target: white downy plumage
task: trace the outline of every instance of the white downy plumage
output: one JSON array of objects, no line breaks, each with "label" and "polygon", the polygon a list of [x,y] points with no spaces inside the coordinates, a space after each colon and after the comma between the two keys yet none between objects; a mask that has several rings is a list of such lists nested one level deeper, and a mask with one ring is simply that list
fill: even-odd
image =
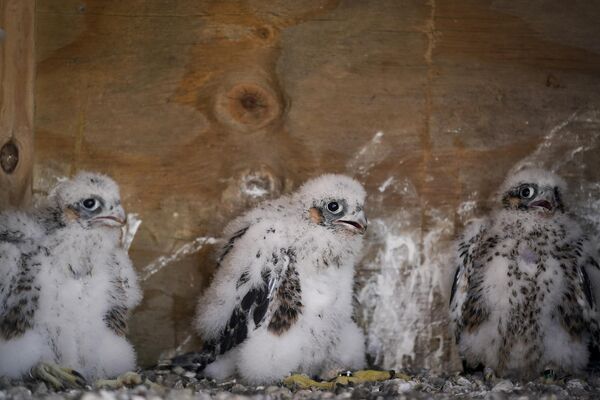
[{"label": "white downy plumage", "polygon": [[306,183],[293,195],[265,202],[229,224],[224,232],[230,239],[224,247],[214,281],[198,301],[196,327],[205,342],[204,361],[199,361],[198,368],[205,368],[206,376],[221,379],[237,374],[248,383],[264,383],[276,381],[293,372],[327,376],[342,369],[359,369],[365,365],[363,333],[352,319],[352,304],[354,268],[362,248],[362,235],[367,227],[364,212],[365,191],[357,181],[343,175],[324,175]]},{"label": "white downy plumage", "polygon": [[456,274],[450,305],[451,317],[460,354],[470,367],[481,365],[494,369],[497,374],[533,377],[545,370],[557,372],[577,373],[586,367],[589,356],[589,346],[598,342],[598,297],[593,293],[600,274],[593,245],[574,218],[566,212],[562,197],[567,194],[565,182],[554,174],[537,169],[525,169],[508,178],[499,191],[503,207],[495,212],[486,220],[481,220],[467,228],[458,247],[457,263],[459,267]]},{"label": "white downy plumage", "polygon": [[135,367],[135,352],[125,336],[128,312],[141,301],[141,292],[129,257],[120,245],[120,228],[125,221],[125,214],[121,206],[118,187],[114,181],[106,176],[92,173],[79,173],[74,179],[59,183],[40,207],[29,213],[6,212],[0,215],[0,325],[0,375],[18,377],[26,373],[38,363],[54,363],[77,370],[88,379],[113,377]]}]

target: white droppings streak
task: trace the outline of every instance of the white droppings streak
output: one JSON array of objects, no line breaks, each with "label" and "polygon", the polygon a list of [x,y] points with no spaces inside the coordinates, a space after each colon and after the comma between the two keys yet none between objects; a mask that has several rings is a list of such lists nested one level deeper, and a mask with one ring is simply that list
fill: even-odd
[{"label": "white droppings streak", "polygon": [[141,275],[141,281],[144,281],[167,266],[189,255],[197,252],[202,249],[206,245],[213,245],[217,243],[218,239],[211,237],[198,237],[193,241],[185,244],[177,249],[176,251],[169,255],[160,257],[155,260],[143,268]]},{"label": "white droppings streak", "polygon": [[470,213],[476,208],[477,204],[477,202],[473,200],[468,200],[470,201],[465,201],[460,204],[457,210],[458,215],[462,217],[463,216]]},{"label": "white droppings streak", "polygon": [[243,192],[245,194],[249,196],[250,197],[256,198],[260,198],[266,196],[269,192],[263,188],[260,187],[256,185],[250,185],[252,186],[244,187]]},{"label": "white droppings streak", "polygon": [[374,135],[372,139],[363,146],[349,161],[346,166],[350,173],[364,177],[368,175],[371,169],[385,159],[385,158],[391,151],[383,142],[384,133],[380,131]]},{"label": "white droppings streak", "polygon": [[395,178],[392,176],[388,178],[379,186],[378,190],[381,193],[385,192],[388,187],[393,183]]},{"label": "white droppings streak", "polygon": [[391,220],[375,219],[372,224],[378,248],[375,258],[366,265],[367,269],[375,271],[368,280],[359,294],[359,300],[363,307],[363,319],[368,323],[367,336],[367,351],[373,358],[375,363],[385,368],[398,368],[410,366],[415,362],[426,367],[439,367],[439,360],[443,353],[443,340],[439,341],[439,348],[431,349],[434,353],[423,360],[417,360],[418,347],[431,338],[440,336],[439,330],[444,321],[431,321],[431,310],[434,304],[434,293],[440,293],[445,282],[442,275],[447,254],[438,247],[443,236],[451,233],[453,225],[450,219],[442,217],[440,213],[433,212],[433,226],[421,240],[420,230],[411,228],[404,223],[410,217],[405,213],[398,214]]},{"label": "white droppings streak", "polygon": [[264,197],[270,194],[273,190],[272,183],[267,179],[263,176],[255,174],[250,174],[243,177],[240,188],[242,194],[251,198],[259,199]]},{"label": "white droppings streak", "polygon": [[191,333],[190,335],[187,335],[185,339],[178,345],[174,352],[176,354],[181,354],[184,347],[191,341],[192,337]]}]

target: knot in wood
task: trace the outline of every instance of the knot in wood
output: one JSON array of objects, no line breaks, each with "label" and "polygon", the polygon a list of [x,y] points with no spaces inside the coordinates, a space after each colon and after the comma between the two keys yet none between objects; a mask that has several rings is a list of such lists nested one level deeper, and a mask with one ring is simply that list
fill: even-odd
[{"label": "knot in wood", "polygon": [[19,151],[17,146],[12,139],[5,143],[0,150],[0,165],[3,171],[7,174],[11,174],[16,168],[18,164],[19,160]]},{"label": "knot in wood", "polygon": [[270,39],[273,35],[272,29],[266,26],[263,26],[256,29],[256,35],[261,39],[266,40]]},{"label": "knot in wood", "polygon": [[251,130],[264,127],[275,119],[279,117],[281,110],[278,97],[271,88],[254,83],[242,83],[234,86],[218,96],[215,109],[217,116],[220,120],[228,125],[245,130]]}]

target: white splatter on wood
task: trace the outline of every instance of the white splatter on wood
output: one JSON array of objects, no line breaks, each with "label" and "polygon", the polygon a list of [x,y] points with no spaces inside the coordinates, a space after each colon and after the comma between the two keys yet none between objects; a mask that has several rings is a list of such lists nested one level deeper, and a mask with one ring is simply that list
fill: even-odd
[{"label": "white splatter on wood", "polygon": [[141,275],[141,281],[145,281],[158,272],[169,265],[191,254],[198,252],[206,245],[213,245],[218,243],[218,239],[211,237],[198,237],[193,241],[185,244],[180,247],[174,252],[166,256],[161,256],[143,268]]},{"label": "white splatter on wood", "polygon": [[381,193],[385,192],[388,187],[393,183],[395,178],[392,176],[388,178],[379,186],[378,191]]},{"label": "white splatter on wood", "polygon": [[[362,307],[362,319],[367,323],[367,350],[376,365],[386,368],[398,368],[418,365],[433,368],[439,368],[443,349],[445,332],[444,319],[435,318],[432,314],[436,299],[436,294],[442,293],[447,280],[444,275],[449,249],[438,247],[442,237],[447,236],[452,232],[453,223],[440,212],[430,211],[433,223],[431,227],[426,233],[408,223],[411,217],[407,212],[402,212],[387,220],[375,219],[370,226],[373,230],[372,245],[378,248],[375,257],[367,262],[366,269],[373,272],[357,296]],[[437,348],[429,348],[427,354],[423,348],[431,344],[431,338],[439,338]]]},{"label": "white splatter on wood", "polygon": [[380,131],[373,136],[371,140],[364,145],[356,154],[356,155],[349,160],[346,166],[348,170],[354,174],[358,174],[359,176],[366,177],[371,169],[385,159],[385,157],[392,151],[383,142],[384,133]]}]

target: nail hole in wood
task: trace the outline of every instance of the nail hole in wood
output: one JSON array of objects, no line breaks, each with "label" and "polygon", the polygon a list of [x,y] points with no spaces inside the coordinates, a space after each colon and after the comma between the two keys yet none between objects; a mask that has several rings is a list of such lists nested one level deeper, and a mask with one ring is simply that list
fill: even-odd
[{"label": "nail hole in wood", "polygon": [[19,160],[19,151],[17,146],[11,139],[1,148],[0,153],[0,165],[3,171],[7,174],[11,174],[16,168],[18,164]]},{"label": "nail hole in wood", "polygon": [[258,36],[260,38],[264,40],[269,39],[272,35],[272,34],[271,30],[267,27],[264,26],[257,29],[256,28],[256,33]]}]

